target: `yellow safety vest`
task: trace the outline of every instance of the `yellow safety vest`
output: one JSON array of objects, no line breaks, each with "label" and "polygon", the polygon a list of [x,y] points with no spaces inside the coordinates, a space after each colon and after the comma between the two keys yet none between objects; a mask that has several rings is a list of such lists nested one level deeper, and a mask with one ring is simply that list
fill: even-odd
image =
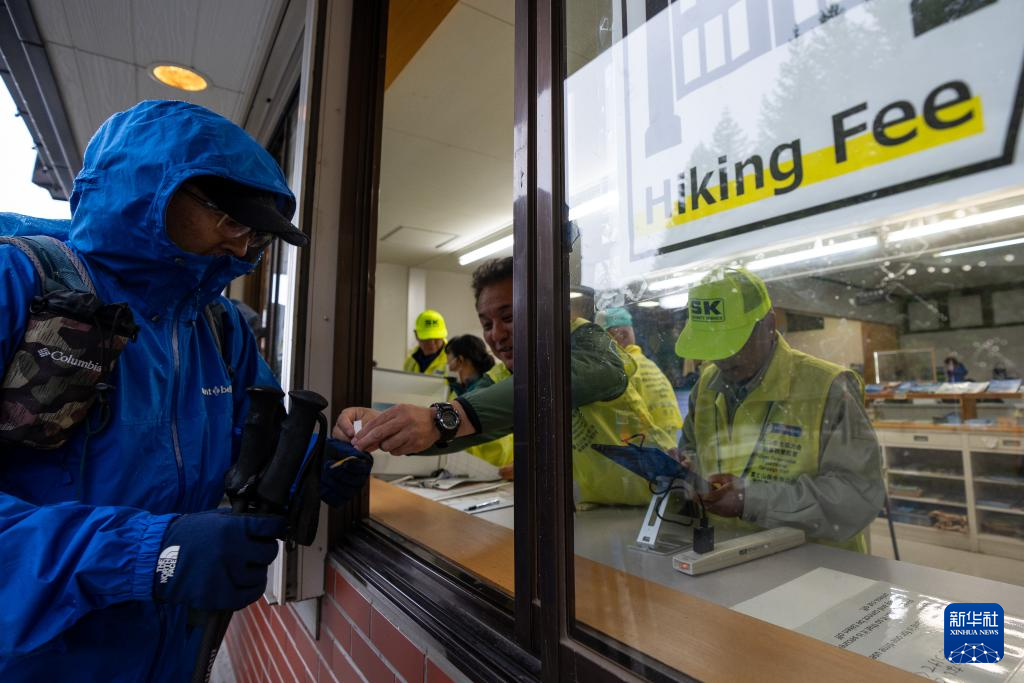
[{"label": "yellow safety vest", "polygon": [[[591,448],[591,444],[623,445],[628,442],[639,443],[640,439],[635,435],[643,435],[644,444],[668,450],[676,445],[673,438],[657,426],[632,381],[638,370],[637,362],[616,344],[612,343],[623,362],[629,381],[624,392],[615,399],[587,404],[574,410],[572,423],[573,467],[574,481],[578,488],[580,502],[637,505],[647,505],[651,496],[648,482],[617,464]],[[579,318],[570,325],[573,332],[588,321]]]},{"label": "yellow safety vest", "polygon": [[[773,357],[760,383],[737,408],[730,425],[725,396],[708,387],[719,372],[715,365],[706,365],[700,377],[694,415],[697,460],[702,474],[725,473],[755,481],[795,481],[802,475],[817,475],[819,467],[820,431],[828,394],[833,381],[844,371],[842,367],[794,350],[779,335]],[[867,544],[864,530],[841,543],[822,539],[810,539],[819,543],[866,553]],[[720,528],[759,530],[758,526],[740,519],[709,515],[713,524]]]},{"label": "yellow safety vest", "polygon": [[[438,355],[433,360],[421,374],[445,376],[447,372],[447,359],[446,352],[442,349]],[[421,373],[419,365],[413,355],[417,351],[418,346],[412,349],[406,359],[403,368],[404,372],[417,373]]]},{"label": "yellow safety vest", "polygon": [[[506,466],[512,463],[514,458],[513,447],[513,433],[498,439],[464,449],[469,453],[498,467]],[[503,363],[499,361],[489,370],[485,374],[496,384],[501,381],[507,380],[512,374]]]},{"label": "yellow safety vest", "polygon": [[654,362],[645,356],[638,345],[632,344],[623,349],[637,362],[638,370],[633,379],[633,384],[643,399],[656,425],[668,434],[674,436],[684,423],[673,387],[666,376]]}]

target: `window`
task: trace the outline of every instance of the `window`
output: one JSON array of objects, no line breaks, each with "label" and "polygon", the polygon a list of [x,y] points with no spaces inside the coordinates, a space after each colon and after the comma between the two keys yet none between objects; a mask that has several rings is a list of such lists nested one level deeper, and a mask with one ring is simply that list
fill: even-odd
[{"label": "window", "polygon": [[[574,639],[635,668],[707,678],[827,676],[827,662],[877,676],[875,660],[924,676],[973,680],[1010,675],[1024,655],[1024,642],[1007,628],[1005,657],[982,672],[942,653],[943,608],[957,601],[999,602],[1014,625],[1024,616],[1024,433],[1019,299],[1024,240],[1024,175],[1019,160],[1022,44],[1012,28],[1024,22],[1024,6],[1007,2],[816,2],[731,0],[713,3],[567,0],[564,9],[563,133],[565,220],[569,239],[567,359],[573,379],[571,413],[562,428],[571,435]],[[824,669],[777,670],[779,653],[800,649],[803,664]]]},{"label": "window", "polygon": [[[485,343],[471,276],[480,265],[511,254],[512,210],[511,202],[514,27],[513,7],[468,0],[458,3],[435,3],[433,9],[393,2],[389,15],[387,59],[385,71],[378,207],[373,347],[372,407],[381,410],[402,402],[425,409],[433,403],[448,401],[468,390],[510,377]],[[374,479],[370,496],[371,519],[507,597],[513,593],[512,487],[511,476],[512,439],[510,435],[465,450],[404,457],[375,452]]]}]

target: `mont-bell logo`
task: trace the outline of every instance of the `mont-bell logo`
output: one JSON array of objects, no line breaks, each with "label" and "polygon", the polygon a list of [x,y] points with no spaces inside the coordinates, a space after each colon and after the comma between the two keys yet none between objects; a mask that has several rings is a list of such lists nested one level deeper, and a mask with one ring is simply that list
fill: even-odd
[{"label": "mont-bell logo", "polygon": [[698,322],[723,322],[725,319],[725,311],[724,300],[720,298],[713,299],[694,299],[690,301],[689,308],[689,315],[691,320]]},{"label": "mont-bell logo", "polygon": [[948,661],[959,664],[989,664],[998,662],[1004,657],[1004,610],[998,603],[951,603],[944,609],[944,655]]}]

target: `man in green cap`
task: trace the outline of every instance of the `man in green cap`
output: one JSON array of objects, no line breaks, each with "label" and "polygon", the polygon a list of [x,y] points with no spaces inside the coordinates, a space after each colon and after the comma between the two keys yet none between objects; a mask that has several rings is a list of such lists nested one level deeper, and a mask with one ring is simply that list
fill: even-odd
[{"label": "man in green cap", "polygon": [[656,425],[675,439],[683,422],[673,387],[671,383],[655,362],[646,357],[636,341],[632,315],[625,307],[611,307],[597,315],[597,322],[602,325],[619,346],[636,361],[638,370],[630,380],[646,405]]},{"label": "man in green cap", "polygon": [[867,553],[866,528],[882,508],[884,497],[879,444],[863,405],[863,388],[859,378],[844,368],[792,349],[777,330],[775,314],[764,282],[745,269],[728,269],[711,274],[689,292],[689,320],[675,343],[678,356],[707,361],[692,392],[680,446],[683,456],[707,478],[712,489],[701,498],[715,526],[755,530],[783,526],[801,528],[814,541]]}]

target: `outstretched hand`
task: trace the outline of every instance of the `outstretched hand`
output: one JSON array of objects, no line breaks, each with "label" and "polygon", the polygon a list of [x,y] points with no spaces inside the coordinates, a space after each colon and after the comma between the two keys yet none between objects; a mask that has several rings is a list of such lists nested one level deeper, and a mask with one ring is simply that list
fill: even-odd
[{"label": "outstretched hand", "polygon": [[362,421],[364,427],[368,422],[373,420],[376,416],[381,415],[380,411],[364,407],[350,407],[343,410],[339,416],[332,430],[332,437],[344,442],[351,442],[355,436],[355,428],[354,423],[357,421]]}]

